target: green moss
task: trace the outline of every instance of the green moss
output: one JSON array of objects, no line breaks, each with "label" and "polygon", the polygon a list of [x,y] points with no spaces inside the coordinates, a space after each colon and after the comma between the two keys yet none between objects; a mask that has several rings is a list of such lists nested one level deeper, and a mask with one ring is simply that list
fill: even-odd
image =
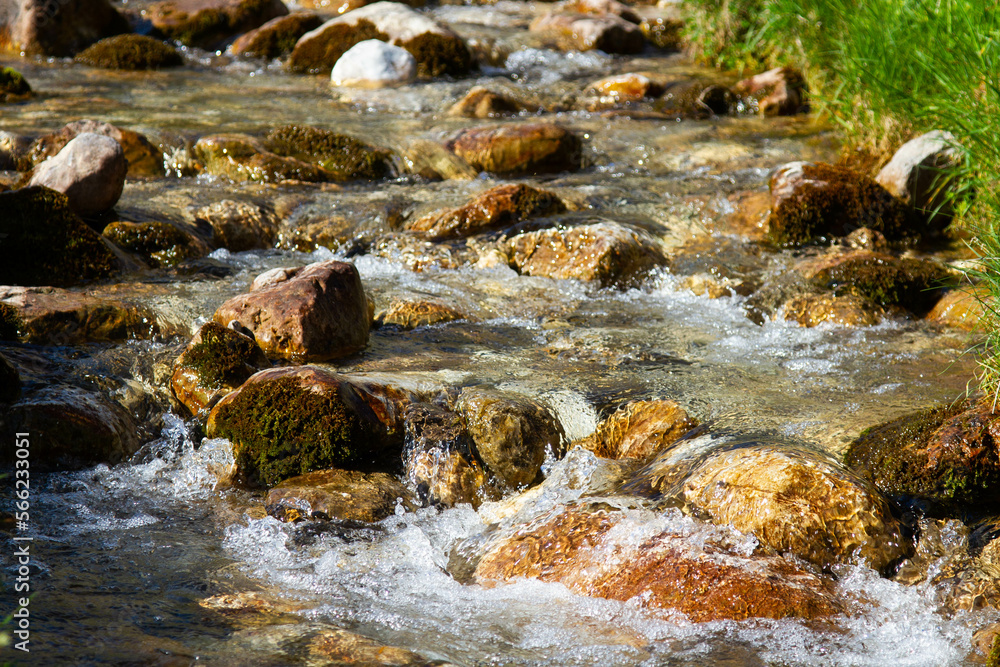
[{"label": "green moss", "polygon": [[242,48],[241,55],[271,59],[282,57],[290,53],[294,48],[300,37],[306,33],[319,27],[324,22],[319,16],[311,14],[295,14],[285,17],[278,25],[258,30]]},{"label": "green moss", "polygon": [[42,186],[34,186],[0,194],[0,210],[5,212],[0,218],[0,284],[69,286],[109,277],[119,269],[118,262],[114,255],[97,234],[71,210],[65,195]]},{"label": "green moss", "polygon": [[949,275],[944,269],[933,263],[914,259],[901,259],[877,256],[863,256],[845,261],[818,274],[813,281],[821,288],[833,289],[836,294],[849,293],[869,299],[882,306],[901,306],[917,314],[923,314],[935,304]]},{"label": "green moss", "polygon": [[388,42],[390,39],[388,35],[378,30],[374,24],[363,19],[354,24],[338,24],[325,29],[322,35],[296,47],[289,60],[288,66],[291,71],[301,73],[316,73],[329,74],[335,64],[345,52],[358,43],[372,39]]},{"label": "green moss", "polygon": [[200,329],[200,341],[184,353],[182,365],[195,371],[198,375],[202,385],[212,389],[227,387],[238,387],[250,377],[259,367],[267,365],[266,356],[254,340],[214,322],[209,322]]},{"label": "green moss", "polygon": [[229,438],[234,444],[237,466],[250,484],[270,487],[285,479],[309,472],[336,467],[349,467],[360,460],[363,447],[369,439],[357,417],[335,395],[311,391],[300,386],[294,378],[286,377],[245,385],[232,402],[222,405],[215,416],[218,435]]},{"label": "green moss", "polygon": [[169,223],[155,221],[142,223],[114,222],[107,226],[101,234],[120,247],[142,256],[157,266],[171,266],[191,255],[191,240],[189,236]]},{"label": "green moss", "polygon": [[162,15],[163,20],[158,23],[158,29],[168,38],[189,46],[209,47],[235,35],[252,29],[273,18],[282,15],[281,4],[272,0],[242,0],[238,5],[227,5],[226,9],[208,8],[197,11],[192,16],[169,7]]},{"label": "green moss", "polygon": [[182,66],[183,62],[181,55],[174,47],[159,40],[147,36],[132,34],[124,34],[104,39],[94,44],[74,57],[77,62],[100,68],[123,70],[147,70]]},{"label": "green moss", "polygon": [[872,179],[849,170],[821,164],[803,166],[803,178],[820,183],[803,183],[797,188],[795,196],[788,197],[773,210],[769,218],[768,240],[779,246],[795,246],[810,243],[827,241],[832,237],[842,237],[863,226],[880,232],[891,241],[913,241],[922,235],[921,223],[908,208]]},{"label": "green moss", "polygon": [[472,56],[464,41],[456,37],[448,37],[433,33],[424,33],[411,40],[399,45],[414,56],[418,66],[418,74],[423,76],[436,77],[444,75],[460,76],[468,73],[472,66]]},{"label": "green moss", "polygon": [[32,93],[30,86],[21,73],[14,69],[9,67],[4,67],[0,69],[0,101],[5,101],[10,98],[19,98],[27,96]]},{"label": "green moss", "polygon": [[20,340],[20,332],[24,326],[18,310],[15,306],[5,303],[0,302],[0,340],[9,341],[16,341]]},{"label": "green moss", "polygon": [[279,155],[314,163],[334,175],[335,180],[376,179],[385,177],[391,170],[390,153],[367,144],[351,137],[326,130],[307,126],[289,125],[274,129],[266,136],[265,143],[268,149]]},{"label": "green moss", "polygon": [[1000,667],[1000,634],[996,634],[993,639],[986,662],[987,667]]}]

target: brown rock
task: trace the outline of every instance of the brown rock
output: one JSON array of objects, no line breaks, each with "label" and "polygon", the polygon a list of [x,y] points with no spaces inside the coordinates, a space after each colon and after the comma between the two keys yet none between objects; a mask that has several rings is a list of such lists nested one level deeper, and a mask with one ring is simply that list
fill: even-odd
[{"label": "brown rock", "polygon": [[207,244],[170,223],[157,221],[135,223],[118,221],[111,223],[104,228],[102,236],[121,248],[137,255],[154,267],[172,267],[183,260],[207,254],[210,250]]},{"label": "brown rock", "polygon": [[244,181],[277,182],[285,181],[326,182],[337,180],[335,174],[315,164],[297,158],[281,156],[267,150],[262,142],[248,135],[234,134],[204,136],[195,144],[194,153],[204,164],[205,170],[211,174],[224,177],[237,182]]},{"label": "brown rock", "polygon": [[414,139],[407,142],[405,157],[410,172],[424,177],[431,180],[474,180],[479,172],[463,159],[445,147],[429,140]]},{"label": "brown rock", "polygon": [[512,265],[523,274],[561,279],[576,279],[596,282],[604,286],[628,286],[634,284],[649,270],[665,263],[666,259],[657,243],[645,233],[609,221],[566,229],[550,229],[519,234],[508,241]]},{"label": "brown rock", "polygon": [[481,86],[475,86],[460,100],[447,110],[446,115],[476,118],[493,118],[502,116],[515,115],[528,108],[517,100],[502,94],[495,93]]},{"label": "brown rock", "polygon": [[228,39],[258,27],[275,17],[288,15],[288,8],[279,0],[163,0],[154,4],[147,10],[146,15],[156,29],[169,39],[183,44],[212,50],[224,44]]},{"label": "brown rock", "polygon": [[116,204],[123,191],[127,170],[127,162],[120,144],[107,136],[85,132],[78,135],[70,141],[54,156],[37,165],[28,182],[29,186],[44,186],[65,194],[71,207],[78,215],[87,216],[105,212]]},{"label": "brown rock", "polygon": [[21,339],[27,342],[49,345],[70,345],[91,342],[120,341],[149,338],[158,332],[157,317],[145,306],[49,287],[1,287],[0,302],[16,307]]},{"label": "brown rock", "polygon": [[596,432],[578,443],[585,448],[604,458],[618,459],[625,458],[647,458],[663,450],[697,425],[698,421],[687,414],[676,402],[668,400],[632,401],[598,424]]},{"label": "brown rock", "polygon": [[224,327],[234,319],[252,331],[262,349],[271,357],[323,361],[352,354],[361,350],[367,345],[370,320],[367,300],[357,269],[351,264],[332,260],[306,266],[291,279],[272,286],[232,298],[219,307],[213,319]]},{"label": "brown rock", "polygon": [[407,230],[419,232],[428,239],[437,241],[472,236],[483,232],[505,228],[531,218],[548,216],[564,212],[567,208],[557,195],[522,184],[508,184],[495,187],[483,193],[471,202],[457,209],[436,212],[406,224]]},{"label": "brown rock", "polygon": [[128,22],[107,0],[73,0],[55,3],[44,0],[6,0],[0,7],[0,51],[15,55],[67,57],[103,38],[131,31]]},{"label": "brown rock", "polygon": [[978,286],[964,289],[954,289],[946,293],[935,305],[927,316],[928,320],[936,323],[969,331],[975,330],[979,325],[985,311],[984,305],[989,297],[986,289]]},{"label": "brown rock", "polygon": [[545,123],[520,123],[522,124],[480,127],[462,131],[445,146],[477,170],[501,174],[534,174],[578,170],[581,165],[581,143],[579,138],[569,131],[557,125]]},{"label": "brown rock", "polygon": [[860,296],[849,294],[841,296],[830,294],[815,294],[795,297],[785,305],[784,318],[798,323],[804,327],[814,327],[826,322],[847,326],[874,326],[880,322],[884,313],[883,309],[876,304]]},{"label": "brown rock", "polygon": [[408,478],[424,503],[449,507],[461,503],[469,503],[476,507],[489,497],[486,476],[472,454],[473,442],[466,428],[465,420],[456,413],[425,403],[416,403],[407,407],[404,417],[407,448],[404,458]]},{"label": "brown rock", "polygon": [[450,663],[431,661],[420,655],[408,650],[383,644],[345,630],[326,628],[310,640],[307,650],[311,663],[334,666],[361,665],[374,667],[456,667]]},{"label": "brown rock", "polygon": [[390,304],[386,310],[376,315],[376,321],[380,326],[393,325],[405,330],[467,318],[463,313],[449,306],[431,301],[423,300],[396,300]]},{"label": "brown rock", "polygon": [[298,13],[275,18],[237,38],[229,49],[235,55],[272,59],[286,56],[293,50],[298,39],[308,32],[317,28],[323,23],[323,19],[314,14]]},{"label": "brown rock", "polygon": [[370,473],[337,469],[331,469],[309,473],[284,480],[269,490],[265,502],[268,514],[284,521],[293,521],[303,518],[328,520],[333,519],[372,522],[380,521],[393,513],[398,503],[411,510],[415,508],[409,491],[392,475],[380,472]]},{"label": "brown rock", "polygon": [[132,179],[143,177],[157,177],[165,174],[163,153],[147,139],[144,135],[103,122],[84,119],[69,123],[60,130],[52,134],[44,136],[35,141],[31,149],[31,159],[36,165],[48,158],[54,156],[70,141],[78,135],[86,132],[104,135],[116,140],[121,145],[128,164],[127,176]]},{"label": "brown rock", "polygon": [[807,109],[807,88],[804,77],[796,70],[787,67],[773,69],[738,82],[733,89],[737,95],[748,97],[751,103],[763,115],[793,115]]},{"label": "brown rock", "polygon": [[663,87],[655,83],[648,77],[642,74],[634,73],[628,73],[605,78],[589,84],[584,93],[598,96],[600,102],[613,104],[628,102],[636,102],[646,98],[656,97],[663,93]]},{"label": "brown rock", "polygon": [[194,214],[196,221],[204,221],[210,224],[214,232],[213,240],[219,247],[223,247],[235,252],[273,247],[277,239],[278,223],[277,217],[272,209],[255,203],[229,200],[224,200],[198,209]]},{"label": "brown rock", "polygon": [[642,51],[645,41],[642,31],[637,25],[617,16],[610,15],[594,16],[575,14],[546,14],[533,20],[528,30],[553,38],[561,48],[566,51],[575,50],[581,51],[598,50],[612,54],[636,54]]},{"label": "brown rock", "polygon": [[640,28],[647,41],[658,48],[671,51],[680,51],[683,46],[683,33],[685,26],[683,20],[658,17],[644,18],[640,24]]},{"label": "brown rock", "polygon": [[615,0],[564,0],[555,6],[558,11],[563,12],[595,15],[600,16],[616,16],[634,24],[640,24],[642,19],[631,7]]},{"label": "brown rock", "polygon": [[824,618],[845,611],[830,583],[777,556],[743,555],[717,538],[694,543],[687,537],[666,531],[637,540],[617,541],[611,530],[624,519],[622,513],[582,506],[559,507],[544,518],[529,524],[509,538],[490,545],[475,569],[475,581],[485,585],[520,577],[559,582],[578,594],[624,601],[635,599],[644,607],[679,611],[696,623],[720,620],[744,620],[750,618]]}]

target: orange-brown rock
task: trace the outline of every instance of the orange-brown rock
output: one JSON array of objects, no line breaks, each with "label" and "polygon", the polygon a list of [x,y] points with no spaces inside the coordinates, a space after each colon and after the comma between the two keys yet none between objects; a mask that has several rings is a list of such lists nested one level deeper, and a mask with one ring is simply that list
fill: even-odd
[{"label": "orange-brown rock", "polygon": [[661,95],[664,90],[663,86],[653,82],[648,76],[637,73],[628,73],[605,78],[589,84],[584,94],[597,95],[601,103],[613,103],[636,102],[646,98],[652,98]]},{"label": "orange-brown rock", "polygon": [[309,473],[284,480],[270,489],[264,502],[268,514],[284,521],[294,521],[305,518],[328,520],[332,519],[377,522],[394,513],[397,503],[414,510],[411,494],[396,477],[382,472],[369,473],[338,469],[330,469]]},{"label": "orange-brown rock", "polygon": [[271,59],[286,56],[292,51],[299,38],[322,25],[323,21],[318,15],[306,13],[297,13],[272,19],[259,27],[245,33],[235,40],[229,49],[233,54],[238,55]]},{"label": "orange-brown rock", "polygon": [[214,314],[214,320],[225,327],[234,319],[251,331],[266,354],[271,357],[323,361],[359,352],[367,345],[370,325],[369,305],[357,270],[353,264],[332,260],[307,266],[286,281],[246,294],[233,297],[220,306]]},{"label": "orange-brown rock", "polygon": [[270,207],[251,202],[230,200],[226,199],[197,209],[193,214],[196,222],[207,222],[213,230],[213,240],[215,244],[234,252],[273,247],[277,238],[278,222],[276,215]]},{"label": "orange-brown rock", "polygon": [[415,403],[408,406],[404,414],[407,448],[404,458],[407,475],[424,503],[446,506],[453,506],[459,503],[469,503],[477,508],[488,496],[487,481],[485,473],[472,454],[473,442],[461,415],[427,403]]},{"label": "orange-brown rock", "polygon": [[494,92],[482,86],[475,86],[460,100],[448,109],[447,115],[476,118],[493,118],[503,116],[515,115],[522,111],[526,110],[526,106],[517,100],[508,96]]},{"label": "orange-brown rock", "polygon": [[467,319],[465,314],[447,305],[427,300],[396,300],[390,304],[386,310],[376,315],[376,322],[381,325],[392,325],[408,331],[420,326],[428,326],[460,319]]},{"label": "orange-brown rock", "polygon": [[796,70],[787,67],[773,69],[738,82],[733,89],[737,95],[748,97],[756,105],[759,112],[764,115],[790,115],[802,112],[807,106],[807,88],[804,77]]},{"label": "orange-brown rock", "polygon": [[595,15],[599,16],[610,15],[617,16],[631,23],[638,24],[643,20],[631,7],[615,0],[564,0],[555,6],[558,11],[564,12]]},{"label": "orange-brown rock", "polygon": [[534,174],[578,170],[581,165],[581,141],[575,134],[557,125],[546,123],[521,123],[517,124],[480,127],[461,131],[457,136],[447,143],[447,148],[477,170],[501,174]]},{"label": "orange-brown rock", "polygon": [[598,425],[594,433],[577,443],[599,456],[612,459],[631,458],[645,459],[661,451],[698,425],[698,421],[690,416],[676,402],[668,400],[633,401],[623,406]]},{"label": "orange-brown rock", "polygon": [[0,9],[0,51],[12,55],[68,57],[103,38],[132,31],[127,20],[107,0],[77,0],[54,4],[48,0],[22,0],[15,2],[5,2]]},{"label": "orange-brown rock", "polygon": [[851,294],[840,296],[829,294],[816,294],[795,297],[785,305],[784,318],[798,323],[804,327],[814,327],[826,322],[848,326],[874,326],[880,322],[884,313],[882,308],[865,298]]},{"label": "orange-brown rock", "polygon": [[288,14],[288,8],[279,0],[162,0],[149,7],[145,14],[155,28],[166,37],[186,45],[212,50],[222,45],[230,38],[258,27],[270,20]]},{"label": "orange-brown rock", "polygon": [[561,49],[582,51],[597,50],[614,54],[633,54],[641,52],[646,41],[639,26],[615,15],[555,14],[549,13],[538,17],[530,25],[529,30],[549,37],[556,41]]},{"label": "orange-brown rock", "polygon": [[936,323],[969,331],[976,329],[985,313],[984,304],[988,297],[985,289],[981,287],[975,287],[970,289],[955,289],[948,292],[938,301],[927,316],[928,320]]},{"label": "orange-brown rock", "polygon": [[71,345],[90,342],[120,341],[150,338],[159,331],[155,314],[146,306],[126,301],[89,295],[85,293],[48,287],[1,287],[0,302],[16,308],[21,341],[50,345]]},{"label": "orange-brown rock", "polygon": [[508,241],[512,265],[523,274],[563,279],[576,279],[596,282],[604,286],[629,286],[638,282],[646,272],[665,263],[666,259],[659,245],[645,233],[610,221],[564,229],[550,229],[518,234]]},{"label": "orange-brown rock", "polygon": [[556,194],[521,184],[506,184],[491,189],[481,194],[468,204],[456,209],[439,211],[407,223],[406,228],[420,233],[429,240],[442,240],[460,238],[507,227],[531,218],[548,216],[564,212],[567,207]]},{"label": "orange-brown rock", "polygon": [[559,582],[578,594],[624,601],[637,599],[642,606],[678,611],[694,622],[756,618],[822,618],[844,612],[844,608],[835,595],[831,583],[795,565],[792,561],[774,556],[740,554],[720,541],[708,539],[693,543],[688,537],[667,531],[649,535],[640,540],[616,538],[613,528],[624,520],[622,513],[582,506],[560,508],[516,532],[513,536],[490,545],[475,569],[474,579],[485,586],[519,577]]}]

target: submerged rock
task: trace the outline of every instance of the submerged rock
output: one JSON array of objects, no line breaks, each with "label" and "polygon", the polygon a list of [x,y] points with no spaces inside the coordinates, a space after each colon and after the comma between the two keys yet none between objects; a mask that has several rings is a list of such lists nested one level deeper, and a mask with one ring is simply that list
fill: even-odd
[{"label": "submerged rock", "polygon": [[168,38],[186,45],[213,50],[235,36],[258,27],[274,18],[288,14],[288,8],[279,0],[162,0],[152,5],[145,13],[146,17],[158,31]]},{"label": "submerged rock", "polygon": [[291,53],[299,39],[306,33],[319,27],[323,23],[323,19],[317,15],[309,13],[297,13],[275,18],[237,38],[229,48],[234,55],[272,59],[286,56]]},{"label": "submerged rock", "polygon": [[909,205],[928,218],[928,224],[935,229],[941,229],[950,222],[953,209],[949,196],[956,192],[958,184],[953,172],[962,162],[962,151],[952,133],[936,130],[908,141],[895,153],[889,163],[884,166],[876,177],[876,181],[893,195]]},{"label": "submerged rock", "polygon": [[400,3],[394,2],[376,2],[328,21],[318,28],[304,35],[295,46],[288,63],[292,71],[324,73],[331,70],[344,53],[359,42],[375,39],[403,48],[413,55],[417,63],[419,75],[435,77],[446,74],[456,76],[467,73],[473,65],[471,55],[463,39],[446,27]]},{"label": "submerged rock", "polygon": [[338,86],[381,87],[403,85],[417,78],[417,63],[414,57],[403,48],[375,39],[360,42],[351,47],[338,59],[331,72],[331,82]]},{"label": "submerged rock", "polygon": [[596,96],[600,104],[614,104],[640,101],[644,99],[657,97],[664,92],[664,87],[643,74],[635,73],[627,73],[604,78],[589,84],[584,91],[585,95]]},{"label": "submerged rock", "polygon": [[460,503],[468,503],[477,507],[490,496],[486,475],[473,455],[473,441],[466,427],[466,422],[459,414],[425,403],[414,403],[407,407],[404,416],[406,444],[404,459],[407,477],[415,488],[422,503],[450,507]]},{"label": "submerged rock", "polygon": [[71,345],[94,342],[120,341],[151,338],[159,329],[155,314],[146,306],[115,299],[99,297],[80,292],[44,287],[27,288],[19,287],[0,287],[0,302],[16,309],[18,337],[25,342],[49,345]]},{"label": "submerged rock", "polygon": [[968,331],[975,330],[979,325],[986,312],[988,293],[985,288],[977,286],[972,288],[956,288],[946,293],[934,306],[927,316],[928,321]]},{"label": "submerged rock", "polygon": [[208,173],[238,182],[243,181],[278,182],[285,181],[326,182],[335,180],[335,175],[316,165],[299,159],[280,156],[267,150],[262,142],[248,135],[232,134],[203,136],[194,146],[194,153],[201,162]]},{"label": "submerged rock", "polygon": [[461,319],[469,319],[465,314],[449,306],[432,301],[424,300],[396,300],[391,303],[386,310],[377,314],[375,320],[381,326],[394,326],[407,330],[422,326],[428,326]]},{"label": "submerged rock", "polygon": [[464,97],[448,109],[446,115],[485,119],[518,114],[528,108],[519,101],[506,95],[492,91],[482,86],[475,86],[468,91]]},{"label": "submerged rock", "polygon": [[563,213],[567,207],[556,194],[521,184],[507,184],[492,188],[460,208],[433,213],[406,224],[407,230],[419,232],[429,240],[442,240],[472,236],[479,233],[505,228],[528,219]]},{"label": "submerged rock", "polygon": [[232,441],[238,473],[249,485],[269,488],[286,479],[311,472],[333,468],[375,470],[392,470],[398,467],[403,444],[402,413],[410,399],[406,393],[392,387],[367,385],[311,367],[287,367],[261,371],[252,376],[236,391],[223,398],[210,413],[206,427],[208,437],[225,437]]},{"label": "submerged rock", "polygon": [[127,162],[121,145],[111,137],[84,131],[72,139],[56,155],[37,165],[28,186],[44,186],[65,194],[72,209],[80,215],[85,216],[104,212],[112,208],[121,196],[126,178]]},{"label": "submerged rock", "polygon": [[67,196],[48,188],[36,186],[0,193],[0,209],[5,213],[0,219],[0,231],[4,236],[0,248],[0,284],[13,285],[43,285],[68,286],[109,277],[119,270],[119,262],[100,236],[84,223],[71,208]]},{"label": "submerged rock", "polygon": [[170,384],[174,397],[194,415],[199,416],[212,407],[222,398],[240,387],[249,377],[262,368],[269,366],[267,358],[254,339],[214,322],[207,322],[198,332],[175,362]]},{"label": "submerged rock", "polygon": [[739,96],[748,98],[752,106],[763,115],[793,115],[807,110],[807,87],[803,75],[795,69],[782,66],[740,81],[732,89]]},{"label": "submerged rock", "polygon": [[206,221],[214,231],[213,240],[216,245],[236,252],[273,247],[277,239],[278,227],[277,217],[271,208],[250,202],[227,200],[223,200],[200,208],[194,213],[195,221]]},{"label": "submerged rock", "polygon": [[103,39],[76,55],[75,61],[95,67],[118,70],[152,70],[183,66],[183,59],[180,54],[173,46],[148,36],[133,34],[125,34]]},{"label": "submerged rock", "polygon": [[551,37],[565,51],[581,51],[598,50],[612,54],[636,54],[643,50],[645,42],[644,36],[638,25],[615,15],[550,14],[537,17],[530,25],[530,31]]},{"label": "submerged rock", "polygon": [[48,0],[6,0],[0,7],[0,51],[14,55],[68,57],[100,39],[130,31],[129,22],[106,0],[75,0],[54,5]]},{"label": "submerged rock", "polygon": [[111,223],[103,230],[102,235],[117,246],[137,255],[155,267],[166,267],[173,266],[186,259],[207,254],[208,249],[191,235],[169,223],[156,221],[137,223],[119,221]]},{"label": "submerged rock", "polygon": [[667,400],[631,401],[599,424],[593,434],[576,443],[604,458],[618,459],[627,458],[645,459],[663,450],[699,424],[698,420],[691,417],[674,401]]},{"label": "submerged rock", "polygon": [[797,322],[804,327],[814,327],[827,322],[845,326],[874,326],[880,322],[884,314],[883,309],[865,297],[852,294],[839,295],[831,294],[811,294],[792,298],[784,307],[784,319]]},{"label": "submerged rock", "polygon": [[258,343],[268,356],[303,361],[324,361],[362,351],[367,344],[371,319],[367,300],[358,271],[353,264],[332,260],[307,266],[286,281],[232,298],[220,306],[215,313],[214,320],[224,327],[234,320],[253,332]]},{"label": "submerged rock", "polygon": [[268,514],[284,521],[294,521],[305,518],[326,520],[330,519],[369,522],[377,522],[393,514],[398,504],[414,510],[411,494],[394,476],[380,472],[368,473],[349,470],[332,469],[313,472],[284,480],[270,489],[265,500]]},{"label": "submerged rock", "polygon": [[521,124],[489,126],[463,130],[447,143],[446,147],[477,170],[500,174],[535,174],[577,170],[582,166],[581,141],[575,134],[557,125],[546,123],[519,123]]},{"label": "submerged rock", "polygon": [[68,143],[82,133],[91,133],[103,135],[112,138],[121,145],[128,167],[127,178],[150,177],[157,177],[165,175],[163,152],[151,143],[145,136],[131,130],[120,128],[109,123],[85,119],[69,123],[57,132],[41,137],[35,141],[31,148],[31,159],[36,164],[59,153]]}]

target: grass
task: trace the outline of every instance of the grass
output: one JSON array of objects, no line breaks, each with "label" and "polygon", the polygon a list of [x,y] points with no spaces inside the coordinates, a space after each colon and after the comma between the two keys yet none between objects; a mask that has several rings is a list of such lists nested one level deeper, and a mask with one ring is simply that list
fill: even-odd
[{"label": "grass", "polygon": [[964,163],[948,176],[960,183],[952,202],[957,213],[956,223],[969,231],[969,244],[980,260],[968,276],[985,287],[983,330],[986,335],[979,352],[979,388],[1000,403],[1000,192],[1000,6],[980,0],[688,0],[689,18],[686,37],[691,54],[705,63],[750,74],[772,67],[789,65],[802,70],[810,84],[813,108],[842,127],[846,160],[874,171],[908,138],[932,129],[945,129],[954,135],[965,156]]}]

